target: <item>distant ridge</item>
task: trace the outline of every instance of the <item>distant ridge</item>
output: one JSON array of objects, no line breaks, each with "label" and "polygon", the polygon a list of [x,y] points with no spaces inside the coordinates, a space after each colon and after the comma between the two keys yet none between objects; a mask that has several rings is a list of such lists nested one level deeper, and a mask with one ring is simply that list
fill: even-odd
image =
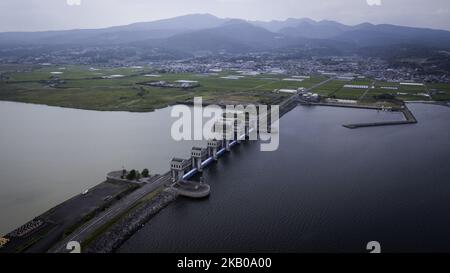
[{"label": "distant ridge", "polygon": [[193,54],[197,51],[204,51],[215,52],[222,51],[235,53],[252,51],[271,50],[304,49],[319,49],[323,52],[344,53],[361,52],[370,48],[377,48],[379,53],[383,47],[390,47],[427,48],[431,50],[450,50],[450,31],[405,27],[386,24],[376,25],[367,23],[351,26],[328,20],[317,21],[307,18],[280,20],[276,20],[268,22],[258,21],[251,21],[229,18],[219,18],[210,14],[192,14],[183,16],[149,22],[144,22],[98,29],[33,32],[14,32],[0,33],[0,48],[7,48],[25,45],[36,46],[58,46],[62,47],[79,46],[102,46],[125,45],[149,48],[163,48],[167,50],[175,50],[183,54]]}]

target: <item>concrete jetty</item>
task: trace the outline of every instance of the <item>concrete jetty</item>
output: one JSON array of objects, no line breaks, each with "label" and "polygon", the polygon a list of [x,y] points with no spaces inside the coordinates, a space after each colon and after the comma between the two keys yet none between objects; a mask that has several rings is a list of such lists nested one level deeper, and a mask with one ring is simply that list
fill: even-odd
[{"label": "concrete jetty", "polygon": [[[414,124],[419,123],[415,117],[405,104],[399,109],[391,108],[390,111],[397,112],[402,112],[406,120],[399,121],[395,121],[373,122],[365,123],[345,124],[341,126],[350,129],[354,129],[366,127],[389,126],[397,125]],[[320,106],[338,107],[345,108],[361,109],[378,110],[385,110],[387,109],[381,106],[363,105],[354,104],[334,103],[323,102],[319,103],[309,103],[302,102],[303,105]]]},{"label": "concrete jetty", "polygon": [[400,112],[402,112],[405,118],[405,120],[399,121],[394,121],[378,122],[366,123],[348,124],[344,124],[343,127],[345,127],[349,129],[354,129],[366,127],[388,126],[399,125],[414,124],[418,123],[418,122],[410,110],[405,106]]}]

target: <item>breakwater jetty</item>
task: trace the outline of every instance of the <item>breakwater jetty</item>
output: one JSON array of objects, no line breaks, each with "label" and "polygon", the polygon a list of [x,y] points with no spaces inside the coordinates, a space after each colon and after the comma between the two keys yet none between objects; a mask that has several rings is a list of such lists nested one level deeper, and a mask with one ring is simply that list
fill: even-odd
[{"label": "breakwater jetty", "polygon": [[305,105],[320,106],[337,107],[359,109],[366,109],[371,110],[384,111],[401,112],[404,116],[405,120],[395,121],[371,122],[365,123],[343,124],[342,126],[349,129],[354,129],[368,127],[388,126],[399,125],[414,124],[418,123],[416,118],[406,105],[403,105],[399,108],[385,108],[384,106],[366,105],[353,104],[339,103],[331,103],[325,102],[315,103],[305,102],[301,102],[301,104]]},{"label": "breakwater jetty", "polygon": [[415,124],[419,122],[417,120],[415,117],[412,113],[407,107],[406,105],[401,109],[396,111],[398,111],[404,114],[405,120],[399,121],[392,121],[378,122],[364,123],[348,124],[344,124],[343,126],[349,129],[354,129],[366,127],[388,126],[399,125]]}]

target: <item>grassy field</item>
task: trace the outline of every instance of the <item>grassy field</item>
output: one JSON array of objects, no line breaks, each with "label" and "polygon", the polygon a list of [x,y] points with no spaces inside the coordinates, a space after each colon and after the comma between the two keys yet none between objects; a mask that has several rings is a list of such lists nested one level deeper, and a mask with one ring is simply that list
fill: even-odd
[{"label": "grassy field", "polygon": [[[291,82],[282,80],[287,75],[267,75],[247,76],[237,80],[223,79],[222,77],[237,74],[230,71],[220,73],[216,75],[184,73],[172,74],[162,74],[158,77],[148,77],[147,74],[157,74],[146,68],[134,68],[94,69],[82,66],[53,66],[47,67],[21,69],[17,67],[8,67],[10,72],[4,74],[0,83],[0,99],[5,100],[93,110],[132,111],[149,111],[179,102],[192,100],[196,96],[202,96],[205,102],[210,103],[236,104],[241,103],[262,103],[267,104],[288,95],[276,94],[272,90],[282,88],[290,88],[309,87],[326,79],[325,77],[313,77],[302,82]],[[141,85],[140,83],[157,80],[172,82],[179,80],[194,80],[199,82],[200,86],[191,89],[169,88],[164,88]],[[65,82],[59,82],[57,86],[50,87],[52,77],[57,77]],[[122,77],[112,79],[104,78],[112,75],[122,75]]]},{"label": "grassy field", "polygon": [[326,96],[330,97],[334,95],[336,93],[343,88],[344,85],[348,83],[348,81],[334,80],[331,81],[321,86],[314,91],[316,92],[322,96]]},{"label": "grassy field", "polygon": [[336,94],[335,92],[335,97],[339,99],[343,99],[358,100],[364,93],[367,89],[363,89],[345,88],[341,88]]},{"label": "grassy field", "polygon": [[[226,71],[216,74],[198,74],[190,73],[162,74],[157,77],[148,77],[147,74],[158,74],[147,67],[113,68],[93,68],[86,66],[36,66],[0,65],[0,100],[34,103],[73,108],[96,110],[121,111],[134,111],[141,112],[150,111],[180,102],[190,101],[196,96],[201,96],[206,103],[236,104],[255,103],[269,104],[289,95],[273,93],[273,89],[296,89],[300,87],[308,88],[327,79],[323,76],[314,76],[301,82],[282,80],[290,76],[284,75],[266,75],[246,76],[237,80],[223,79],[222,77],[239,74],[232,71]],[[428,98],[418,95],[432,89],[438,90],[431,99],[442,100],[450,99],[450,86],[443,84],[423,87],[409,86],[401,86],[396,83],[377,82],[374,89],[370,89],[363,99],[370,100],[375,96],[385,94],[391,94],[403,100],[427,100]],[[344,88],[344,84],[365,85],[371,85],[372,81],[368,79],[360,79],[353,81],[333,80],[319,87],[313,91],[325,97],[333,97],[343,99],[359,99],[366,90],[358,89]],[[150,87],[140,83],[159,80],[170,82],[181,80],[194,80],[199,82],[200,86],[190,89]],[[398,90],[381,89],[382,85],[398,87]],[[52,87],[51,79],[56,77],[62,80]],[[105,78],[113,75],[123,75],[117,79]],[[401,95],[397,93],[406,93]]]},{"label": "grassy field", "polygon": [[431,96],[435,100],[450,100],[450,85],[448,84],[428,84],[427,87],[429,91],[431,91],[435,90],[437,92]]},{"label": "grassy field", "polygon": [[[413,86],[401,85],[398,83],[376,82],[375,88],[370,90],[369,95],[373,97],[373,96],[377,96],[387,94],[395,96],[399,99],[406,101],[429,100],[433,99],[432,98],[422,95],[428,93],[427,86]],[[390,89],[384,89],[381,87],[388,87],[397,88],[396,90]]]},{"label": "grassy field", "polygon": [[[424,86],[414,86],[400,85],[399,83],[381,82],[375,82],[374,88],[370,88],[364,97],[363,101],[374,101],[374,97],[386,94],[392,95],[401,100],[407,101],[436,100],[450,100],[450,84],[427,84]],[[372,81],[368,79],[366,80],[345,81],[333,80],[314,91],[323,96],[334,97],[340,99],[348,99],[359,100],[366,90],[360,89],[345,88],[344,85],[348,84],[355,85],[365,85],[372,86]],[[397,88],[396,90],[384,89],[381,87],[392,87]],[[423,95],[431,92],[431,98]]]}]

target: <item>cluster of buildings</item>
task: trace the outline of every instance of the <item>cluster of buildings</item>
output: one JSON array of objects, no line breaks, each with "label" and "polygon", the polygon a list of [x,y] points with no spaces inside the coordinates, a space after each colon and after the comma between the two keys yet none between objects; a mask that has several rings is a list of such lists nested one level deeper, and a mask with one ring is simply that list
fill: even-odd
[{"label": "cluster of buildings", "polygon": [[310,92],[303,88],[300,88],[298,91],[298,92],[300,96],[300,100],[307,102],[316,103],[320,102],[321,101],[321,97],[319,94]]},{"label": "cluster of buildings", "polygon": [[194,88],[200,86],[199,82],[198,81],[184,80],[178,80],[174,82],[160,81],[153,81],[142,83],[140,84],[144,85],[156,87],[167,88],[180,88],[185,89]]},{"label": "cluster of buildings", "polygon": [[[112,68],[117,67],[133,67],[150,66],[160,73],[220,73],[224,71],[235,71],[244,76],[263,74],[311,75],[320,74],[328,76],[338,75],[344,80],[350,80],[351,78],[366,77],[380,81],[407,82],[427,82],[450,83],[450,78],[448,74],[443,72],[433,74],[423,70],[406,65],[393,64],[379,58],[367,58],[355,55],[340,57],[313,57],[291,58],[276,52],[268,52],[239,54],[220,54],[197,57],[181,58],[169,58],[164,51],[154,51],[145,53],[159,58],[143,58],[138,54],[127,57],[113,52],[126,50],[120,47],[112,47],[108,49],[92,47],[92,48],[47,51],[37,54],[14,56],[0,55],[0,63],[39,64],[47,63],[64,64],[98,65]],[[302,78],[294,79],[291,81],[300,81]]]},{"label": "cluster of buildings", "polygon": [[306,89],[302,87],[301,87],[297,89],[275,89],[274,92],[277,93],[297,94],[299,95],[300,99],[301,100],[305,102],[317,103],[321,101],[321,97],[319,94],[311,92]]},{"label": "cluster of buildings", "polygon": [[[364,58],[356,56],[344,57],[332,57],[296,59],[279,59],[276,54],[258,54],[253,53],[240,57],[223,55],[189,59],[173,62],[169,61],[157,62],[153,62],[149,65],[162,72],[179,73],[213,73],[217,74],[223,71],[234,71],[244,76],[249,75],[268,74],[312,75],[337,76],[338,79],[345,81],[364,78],[371,78],[379,81],[394,82],[431,82],[450,83],[450,77],[446,74],[441,75],[425,74],[421,71],[407,67],[391,67],[387,61],[375,58]],[[292,77],[285,80],[288,81],[300,81],[303,79]]]}]

